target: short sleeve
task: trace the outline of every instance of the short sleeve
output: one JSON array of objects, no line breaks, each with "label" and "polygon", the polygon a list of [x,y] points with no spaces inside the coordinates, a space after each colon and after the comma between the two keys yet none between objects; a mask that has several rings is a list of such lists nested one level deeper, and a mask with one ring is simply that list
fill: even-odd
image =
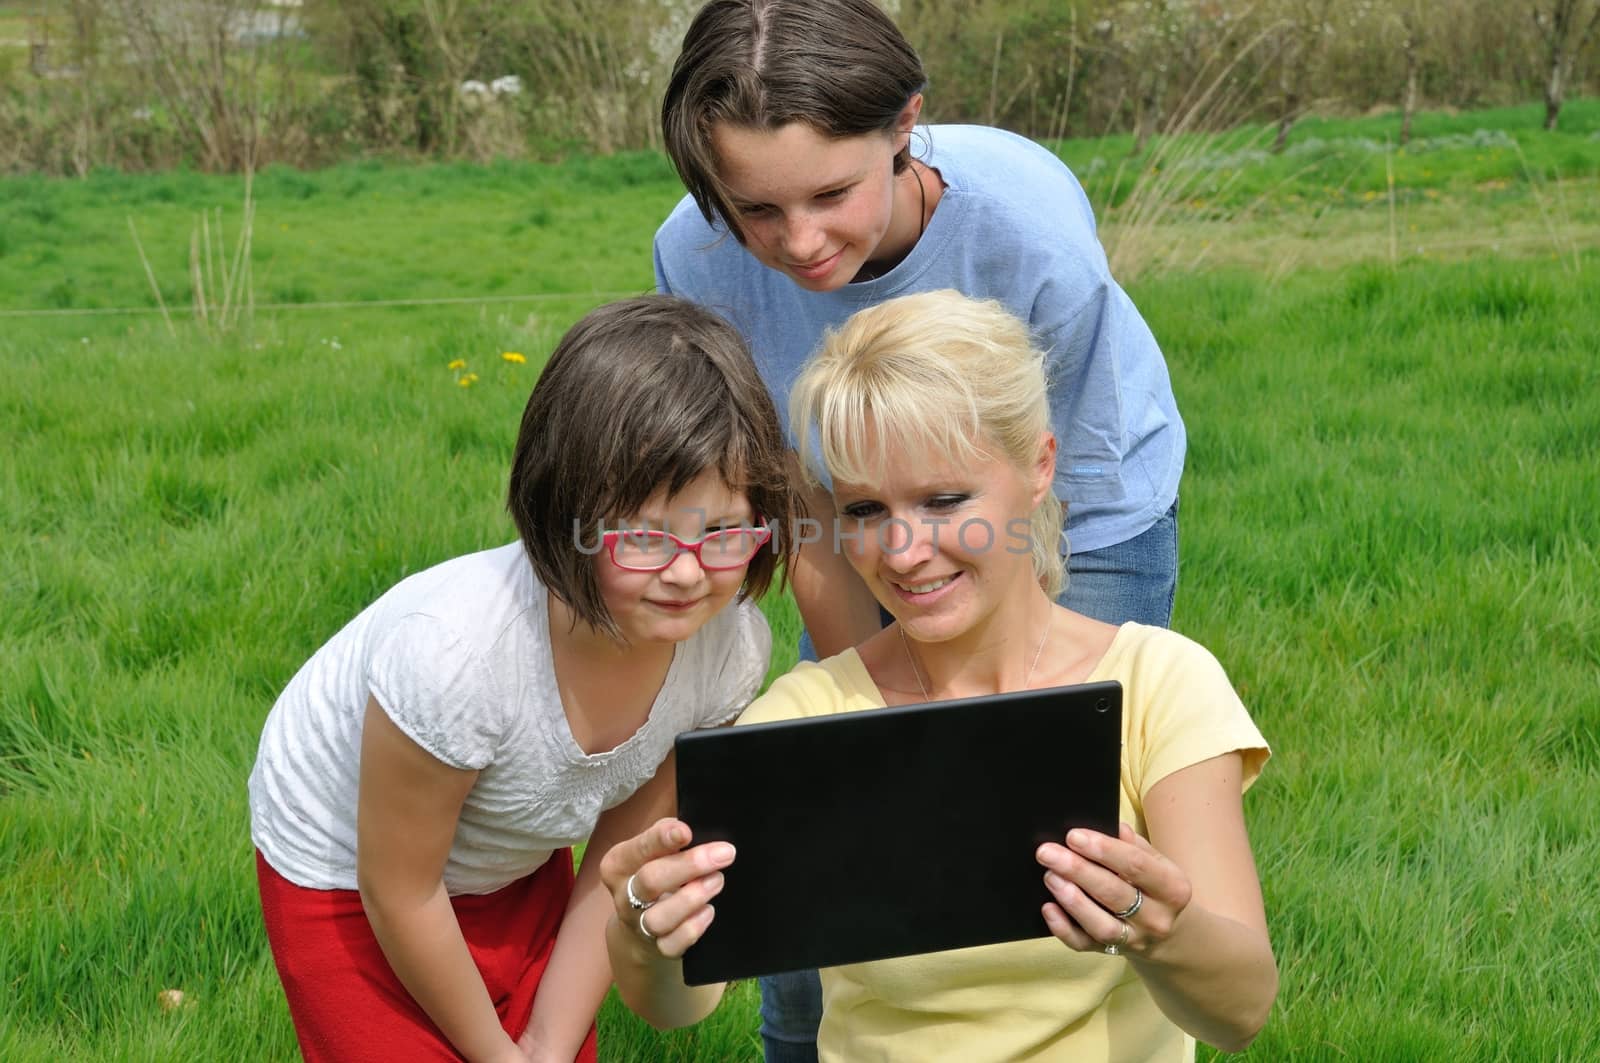
[{"label": "short sleeve", "polygon": [[1129,771],[1134,788],[1142,799],[1159,781],[1182,769],[1226,753],[1239,752],[1243,758],[1243,788],[1247,789],[1256,780],[1270,754],[1269,747],[1233,688],[1222,666],[1204,647],[1180,635],[1157,629],[1139,650],[1126,696]]},{"label": "short sleeve", "polygon": [[815,662],[799,662],[793,671],[777,678],[767,691],[753,701],[738,718],[738,725],[745,725],[795,719],[809,715],[810,693],[820,678],[809,673],[822,671]]},{"label": "short sleeve", "polygon": [[431,755],[449,766],[465,770],[479,770],[494,762],[504,731],[505,703],[489,669],[475,649],[436,617],[414,612],[401,617],[374,639],[367,661],[366,679],[369,690],[397,727]]},{"label": "short sleeve", "polygon": [[729,628],[721,670],[714,688],[717,693],[706,702],[706,710],[695,722],[696,727],[717,726],[731,721],[746,709],[756,697],[769,666],[772,640],[768,622],[754,602],[744,599],[728,610]]},{"label": "short sleeve", "polygon": [[766,692],[754,701],[738,720],[739,726],[881,708],[885,703],[855,649],[848,649],[822,662],[799,661],[792,670],[775,680]]},{"label": "short sleeve", "polygon": [[684,195],[657,229],[652,245],[652,258],[657,292],[701,302],[707,294],[701,272],[694,263],[703,257],[696,252],[702,251],[717,238],[715,231],[707,226],[692,196]]},{"label": "short sleeve", "polygon": [[674,292],[666,271],[666,265],[663,259],[662,239],[665,228],[665,223],[658,232],[654,240],[652,253],[656,290],[659,294],[672,295]]}]

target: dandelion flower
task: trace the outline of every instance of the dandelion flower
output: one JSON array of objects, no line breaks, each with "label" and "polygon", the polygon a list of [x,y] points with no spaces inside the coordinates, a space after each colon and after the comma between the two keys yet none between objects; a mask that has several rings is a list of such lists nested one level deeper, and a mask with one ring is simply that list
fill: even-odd
[{"label": "dandelion flower", "polygon": [[477,373],[466,373],[459,378],[458,385],[464,388],[469,387],[479,379]]},{"label": "dandelion flower", "polygon": [[510,351],[502,353],[501,357],[503,361],[513,364],[524,364],[526,360],[525,356],[521,353]]},{"label": "dandelion flower", "polygon": [[458,358],[448,363],[447,368],[451,370],[457,370],[464,369],[467,363],[464,359]]}]

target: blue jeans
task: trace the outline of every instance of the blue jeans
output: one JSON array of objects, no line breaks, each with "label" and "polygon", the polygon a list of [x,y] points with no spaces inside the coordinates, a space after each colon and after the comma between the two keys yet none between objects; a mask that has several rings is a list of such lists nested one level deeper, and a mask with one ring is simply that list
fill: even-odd
[{"label": "blue jeans", "polygon": [[1069,556],[1067,588],[1058,600],[1060,604],[1079,613],[1113,624],[1132,621],[1159,627],[1169,627],[1175,598],[1178,564],[1178,504],[1177,500],[1156,523],[1133,539],[1098,550]]},{"label": "blue jeans", "polygon": [[[1067,608],[1112,624],[1130,621],[1165,627],[1169,625],[1175,597],[1178,564],[1177,501],[1156,524],[1131,540],[1093,551],[1070,555],[1068,587],[1058,601]],[[761,1027],[766,1063],[814,1063],[817,1059],[815,1039],[822,1012],[820,981],[816,971],[812,970],[760,977]],[[801,660],[817,660],[808,632],[801,635],[800,650]]]}]

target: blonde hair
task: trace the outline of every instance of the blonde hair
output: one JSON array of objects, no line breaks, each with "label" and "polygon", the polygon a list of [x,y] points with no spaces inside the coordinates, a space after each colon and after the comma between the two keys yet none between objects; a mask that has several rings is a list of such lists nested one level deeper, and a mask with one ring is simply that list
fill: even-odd
[{"label": "blonde hair", "polygon": [[[790,419],[810,478],[820,482],[822,470],[815,467],[815,448],[831,476],[853,482],[872,482],[883,477],[885,451],[930,449],[956,464],[987,456],[991,445],[1016,468],[1028,473],[1038,459],[1041,436],[1052,429],[1042,355],[1032,344],[1026,325],[996,301],[972,299],[950,289],[902,297],[862,310],[824,338],[820,351],[807,363],[790,392]],[[1058,597],[1066,580],[1060,548],[1063,508],[1052,489],[1030,515],[1030,547],[1035,575],[1050,598]]]}]

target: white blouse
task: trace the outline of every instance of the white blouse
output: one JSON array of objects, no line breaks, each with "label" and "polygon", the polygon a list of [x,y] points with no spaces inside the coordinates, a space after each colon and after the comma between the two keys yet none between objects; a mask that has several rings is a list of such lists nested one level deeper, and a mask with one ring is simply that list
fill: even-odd
[{"label": "white blouse", "polygon": [[739,602],[721,611],[677,650],[645,725],[613,750],[587,755],[572,737],[558,694],[548,629],[547,595],[518,541],[509,545],[449,560],[398,583],[337,633],[294,676],[266,720],[249,786],[252,840],[272,867],[297,885],[323,889],[356,889],[356,813],[362,726],[369,693],[402,731],[446,765],[480,771],[463,807],[443,877],[451,895],[491,893],[540,867],[552,851],[586,841],[603,811],[623,802],[654,774],[680,732],[720,724],[736,717],[755,696],[768,666],[771,637],[766,621],[752,602]]}]

